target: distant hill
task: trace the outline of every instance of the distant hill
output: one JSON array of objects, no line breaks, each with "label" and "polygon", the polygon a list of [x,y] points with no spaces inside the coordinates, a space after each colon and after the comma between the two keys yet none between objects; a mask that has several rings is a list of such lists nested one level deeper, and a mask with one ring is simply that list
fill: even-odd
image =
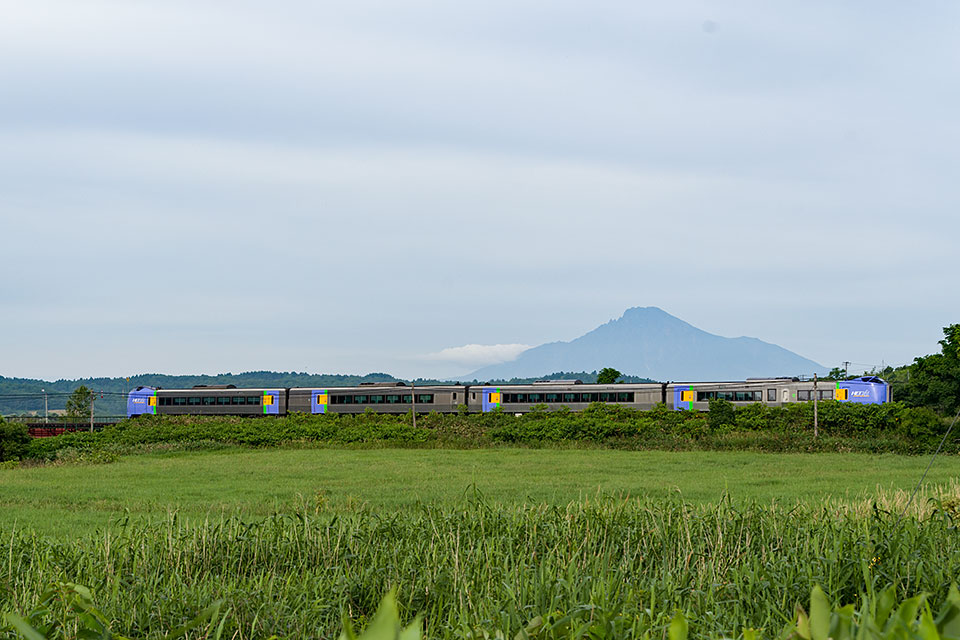
[{"label": "distant hill", "polygon": [[705,332],[656,307],[638,307],[626,310],[620,318],[608,322],[572,341],[548,343],[523,352],[513,361],[484,367],[463,377],[467,379],[494,380],[535,377],[545,372],[560,371],[589,371],[604,367],[613,367],[626,374],[660,381],[737,380],[753,377],[806,375],[828,373],[825,367],[779,346],[749,337],[727,338]]}]

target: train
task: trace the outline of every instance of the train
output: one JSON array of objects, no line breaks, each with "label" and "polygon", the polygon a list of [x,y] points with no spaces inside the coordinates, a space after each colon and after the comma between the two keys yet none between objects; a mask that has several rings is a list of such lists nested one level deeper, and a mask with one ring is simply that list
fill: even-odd
[{"label": "train", "polygon": [[293,413],[315,414],[355,414],[367,412],[403,414],[413,410],[419,413],[484,413],[498,410],[521,415],[543,406],[552,409],[563,407],[578,412],[597,402],[648,411],[660,403],[673,410],[708,411],[710,399],[724,399],[739,407],[758,402],[772,407],[815,400],[830,400],[863,404],[887,403],[891,400],[889,383],[875,376],[865,376],[842,381],[802,381],[797,378],[760,378],[731,382],[694,382],[586,384],[578,380],[543,380],[525,384],[448,384],[415,386],[404,382],[364,383],[351,387],[311,388],[237,388],[233,385],[199,385],[189,389],[167,389],[141,386],[130,392],[127,399],[127,416],[134,417],[144,415],[281,416]]}]

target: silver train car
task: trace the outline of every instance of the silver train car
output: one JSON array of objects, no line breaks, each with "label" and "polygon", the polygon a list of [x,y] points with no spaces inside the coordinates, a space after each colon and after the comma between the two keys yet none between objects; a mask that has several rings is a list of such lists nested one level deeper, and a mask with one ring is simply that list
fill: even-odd
[{"label": "silver train car", "polygon": [[456,413],[464,408],[473,414],[494,411],[523,414],[544,406],[550,410],[565,406],[572,411],[581,411],[596,402],[648,410],[660,403],[673,410],[708,411],[710,399],[725,399],[738,406],[756,403],[777,406],[817,399],[866,404],[890,402],[890,386],[880,378],[867,376],[850,380],[813,383],[793,378],[749,379],[745,381],[618,384],[584,384],[577,380],[545,380],[528,384],[480,385],[453,384],[445,385],[409,386],[405,383],[365,383],[355,387],[316,388],[239,389],[232,386],[197,386],[190,389],[170,389],[139,387],[128,394],[128,417],[150,414],[163,415],[231,415],[246,416],[285,415],[289,413],[322,414],[355,414],[367,412],[404,414],[416,408],[417,413]]}]

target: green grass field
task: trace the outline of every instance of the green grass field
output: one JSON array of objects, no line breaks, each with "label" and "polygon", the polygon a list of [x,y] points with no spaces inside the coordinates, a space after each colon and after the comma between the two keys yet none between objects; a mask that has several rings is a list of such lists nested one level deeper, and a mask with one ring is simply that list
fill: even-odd
[{"label": "green grass field", "polygon": [[[612,493],[657,498],[678,497],[693,503],[716,503],[727,493],[736,503],[781,501],[866,500],[879,491],[911,490],[929,461],[927,457],[875,456],[859,454],[762,454],[738,452],[628,452],[604,450],[510,449],[453,450],[419,449],[273,449],[269,450],[231,449],[226,451],[135,455],[104,465],[56,465],[0,471],[0,528],[26,528],[57,537],[68,538],[90,533],[129,513],[132,517],[161,518],[174,510],[191,519],[219,513],[256,517],[298,509],[354,507],[362,502],[377,510],[397,510],[421,501],[451,505],[477,489],[487,501],[508,505],[524,503],[566,503]],[[940,457],[927,479],[928,486],[948,485],[960,475],[960,457]]]}]

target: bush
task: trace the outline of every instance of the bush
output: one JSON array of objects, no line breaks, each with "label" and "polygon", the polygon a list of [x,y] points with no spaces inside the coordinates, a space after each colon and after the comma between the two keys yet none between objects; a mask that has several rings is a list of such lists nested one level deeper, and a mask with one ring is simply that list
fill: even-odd
[{"label": "bush", "polygon": [[712,398],[709,402],[708,424],[711,430],[716,432],[731,429],[735,424],[735,409],[732,403],[724,399]]},{"label": "bush", "polygon": [[923,441],[931,441],[942,435],[944,428],[944,421],[932,410],[926,407],[905,407],[898,413],[899,431],[906,436]]},{"label": "bush", "polygon": [[0,462],[5,461],[18,459],[24,456],[31,441],[28,429],[25,424],[8,422],[4,420],[0,416]]}]

